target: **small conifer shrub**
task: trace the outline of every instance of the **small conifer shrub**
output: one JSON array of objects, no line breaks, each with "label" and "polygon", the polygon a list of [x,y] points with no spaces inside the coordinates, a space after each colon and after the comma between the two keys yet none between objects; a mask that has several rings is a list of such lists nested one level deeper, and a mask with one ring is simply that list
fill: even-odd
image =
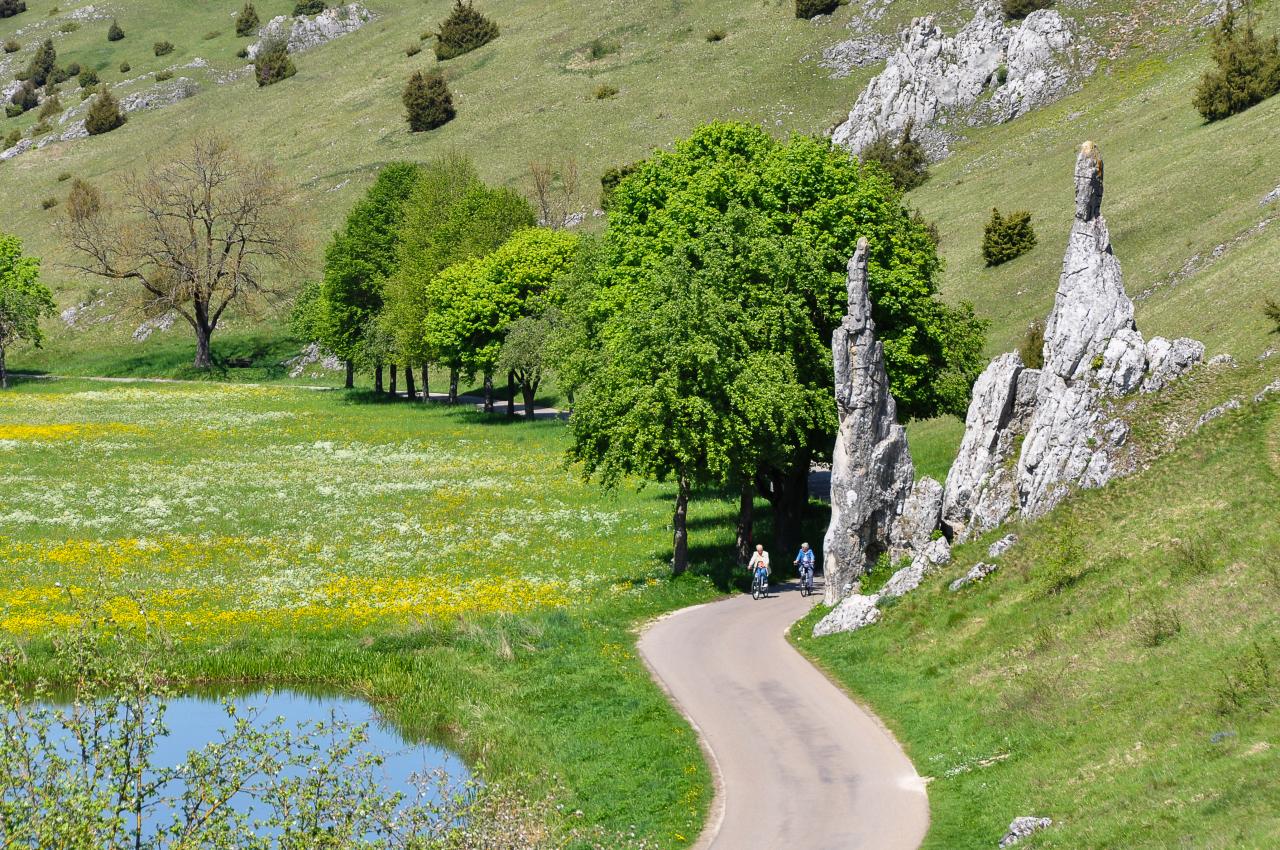
[{"label": "small conifer shrub", "polygon": [[0,0],[0,18],[6,18],[11,17],[26,11],[27,7],[25,0]]},{"label": "small conifer shrub", "polygon": [[895,143],[887,134],[882,134],[870,143],[862,152],[860,156],[864,162],[871,161],[879,163],[891,178],[895,186],[902,192],[909,191],[923,184],[929,177],[929,161],[925,150],[913,137],[913,123],[909,121],[900,138]]},{"label": "small conifer shrub", "polygon": [[33,56],[27,69],[28,79],[37,88],[46,84],[56,69],[57,54],[51,39],[45,39],[40,45]]},{"label": "small conifer shrub", "polygon": [[78,77],[82,70],[82,68],[79,63],[73,62],[67,66],[65,70],[69,78],[72,77]]},{"label": "small conifer shrub", "polygon": [[9,54],[15,53],[21,50],[21,44],[13,39],[9,39],[4,42],[3,47],[4,53]]},{"label": "small conifer shrub", "polygon": [[1236,10],[1229,5],[1223,19],[1211,34],[1212,54],[1216,67],[1201,77],[1192,104],[1208,122],[1221,120],[1244,110],[1280,92],[1280,41],[1275,34],[1268,38],[1260,37],[1255,33],[1251,15],[1241,29],[1236,18]]},{"label": "small conifer shrub", "polygon": [[131,70],[131,65],[127,62],[122,62],[119,67],[120,73],[129,73]]},{"label": "small conifer shrub", "polygon": [[238,14],[236,20],[236,34],[240,37],[247,37],[256,34],[260,25],[260,20],[256,9],[252,3],[246,3]]},{"label": "small conifer shrub", "polygon": [[173,52],[174,46],[171,42],[165,40],[155,42],[153,46],[154,56],[161,57],[167,55]]},{"label": "small conifer shrub", "polygon": [[416,71],[409,79],[403,93],[402,99],[406,109],[406,118],[412,132],[428,131],[442,126],[454,118],[456,114],[451,95],[444,79],[439,73]]},{"label": "small conifer shrub", "polygon": [[21,141],[22,135],[21,131],[13,128],[5,137],[3,143],[3,149],[6,150],[15,146]]},{"label": "small conifer shrub", "polygon": [[101,86],[89,107],[85,121],[85,129],[91,135],[100,135],[116,129],[125,123],[126,117],[117,100],[106,85]]},{"label": "small conifer shrub", "polygon": [[715,28],[708,31],[705,36],[706,41],[712,43],[723,41],[727,36],[727,31],[722,28]]},{"label": "small conifer shrub", "polygon": [[42,209],[49,210],[58,204],[58,199],[54,197],[47,197],[41,203]]},{"label": "small conifer shrub", "polygon": [[991,219],[985,227],[982,248],[983,256],[987,266],[995,266],[1009,261],[1025,253],[1035,246],[1037,240],[1031,222],[1031,215],[1029,211],[1016,211],[1005,216],[997,209],[993,207]]},{"label": "small conifer shrub", "polygon": [[114,42],[122,40],[125,38],[125,33],[116,20],[113,19],[108,31],[107,37],[109,42]]},{"label": "small conifer shrub", "polygon": [[90,88],[98,85],[100,81],[97,73],[92,69],[85,68],[81,70],[78,75],[77,81],[81,88]]},{"label": "small conifer shrub", "polygon": [[441,61],[454,58],[476,49],[498,37],[499,29],[496,24],[474,8],[471,0],[455,0],[455,4],[448,17],[441,23],[435,47],[436,56]]},{"label": "small conifer shrub", "polygon": [[1280,334],[1280,301],[1272,299],[1268,299],[1264,302],[1263,311],[1268,320],[1275,325],[1274,333]]},{"label": "small conifer shrub", "polygon": [[295,4],[293,11],[293,16],[311,15],[315,15],[324,11],[327,5],[325,0],[299,0]]},{"label": "small conifer shrub", "polygon": [[11,105],[17,108],[17,115],[21,113],[34,108],[39,104],[39,97],[34,82],[28,79],[11,95]]},{"label": "small conifer shrub", "polygon": [[67,21],[59,25],[59,31],[65,33],[69,33],[79,30],[80,24],[75,21]]},{"label": "small conifer shrub", "polygon": [[602,38],[598,37],[590,42],[587,47],[587,54],[590,61],[597,61],[619,52],[621,49],[621,44],[615,39]]},{"label": "small conifer shrub", "polygon": [[603,83],[594,88],[593,95],[596,100],[602,100],[611,98],[615,96],[619,93],[619,89],[612,85]]},{"label": "small conifer shrub", "polygon": [[287,51],[287,45],[285,41],[277,39],[262,45],[256,54],[254,59],[255,75],[259,86],[263,87],[271,85],[293,76],[296,72],[296,68]]},{"label": "small conifer shrub", "polygon": [[42,121],[51,117],[58,115],[62,109],[61,101],[58,95],[55,94],[51,96],[47,96],[41,104],[38,114],[38,119]]},{"label": "small conifer shrub", "polygon": [[1039,319],[1030,323],[1018,347],[1019,354],[1026,368],[1038,369],[1042,368],[1044,363],[1044,356],[1043,352],[1045,336],[1045,322]]},{"label": "small conifer shrub", "polygon": [[1052,0],[1002,0],[1002,9],[1006,17],[1011,20],[1019,20],[1025,18],[1033,12],[1048,8],[1052,5]]},{"label": "small conifer shrub", "polygon": [[26,111],[20,105],[12,103],[5,104],[5,116],[8,118],[15,118],[21,115]]},{"label": "small conifer shrub", "polygon": [[154,79],[158,82],[163,82],[172,79],[174,75],[171,70],[164,70],[155,72]]},{"label": "small conifer shrub", "polygon": [[237,58],[244,59],[248,57],[248,47],[242,46],[237,50],[236,54],[235,54]]},{"label": "small conifer shrub", "polygon": [[795,0],[795,15],[797,19],[811,19],[820,15],[827,15],[833,13],[840,4],[839,0]]}]

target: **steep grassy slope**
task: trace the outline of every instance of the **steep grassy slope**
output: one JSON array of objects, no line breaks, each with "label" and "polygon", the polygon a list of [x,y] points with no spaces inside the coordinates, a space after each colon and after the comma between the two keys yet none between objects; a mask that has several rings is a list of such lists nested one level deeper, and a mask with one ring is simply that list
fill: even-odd
[{"label": "steep grassy slope", "polygon": [[[1056,827],[1020,845],[1035,848],[1273,848],[1280,837],[1280,638],[1280,394],[1211,423],[1141,474],[1074,497],[1037,523],[1011,529],[1022,536],[988,581],[952,594],[946,585],[986,556],[986,546],[998,533],[958,549],[952,566],[885,611],[882,623],[854,634],[818,639],[807,637],[818,613],[793,630],[800,647],[879,712],[900,737],[929,784],[933,821],[927,848],[992,847],[1016,815],[1053,817]],[[1147,400],[1132,414],[1146,446],[1171,430],[1184,431],[1194,412],[1230,395],[1248,398],[1280,372],[1274,360],[1216,372],[1203,369],[1166,399]]]}]

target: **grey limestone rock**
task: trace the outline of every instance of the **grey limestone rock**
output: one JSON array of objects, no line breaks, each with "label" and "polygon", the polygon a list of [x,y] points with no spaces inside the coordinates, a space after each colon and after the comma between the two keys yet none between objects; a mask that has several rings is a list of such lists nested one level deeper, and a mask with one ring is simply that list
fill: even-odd
[{"label": "grey limestone rock", "polygon": [[1013,819],[1006,834],[1000,841],[998,847],[1005,848],[1012,846],[1036,832],[1047,828],[1052,825],[1052,819],[1045,817],[1024,816]]},{"label": "grey limestone rock", "polygon": [[988,556],[991,558],[998,558],[1015,545],[1019,539],[1016,534],[1008,534],[991,544],[988,549]]},{"label": "grey limestone rock", "polygon": [[847,597],[813,627],[813,637],[819,637],[844,632],[854,631],[877,622],[880,618],[881,612],[877,606],[877,597],[854,594]]},{"label": "grey limestone rock", "polygon": [[1185,337],[1170,341],[1162,337],[1153,337],[1146,343],[1147,373],[1141,384],[1142,392],[1154,392],[1160,390],[1202,362],[1204,358],[1205,346],[1199,341]]},{"label": "grey limestone rock", "polygon": [[943,486],[932,477],[922,476],[916,480],[903,506],[902,512],[894,522],[890,535],[890,557],[895,562],[904,557],[908,557],[924,550],[929,544],[935,531],[939,528],[944,492]]},{"label": "grey limestone rock", "polygon": [[835,394],[840,424],[833,453],[831,476],[831,520],[824,539],[825,602],[833,605],[852,590],[854,580],[866,571],[868,562],[889,549],[891,524],[900,515],[912,487],[914,474],[904,429],[896,420],[896,403],[890,394],[881,343],[876,338],[867,281],[867,242],[861,238],[848,265],[848,311],[832,340],[835,380]]},{"label": "grey limestone rock", "polygon": [[163,108],[179,102],[196,94],[199,90],[199,86],[192,78],[180,77],[151,88],[131,94],[123,98],[120,103],[121,108],[125,113]]},{"label": "grey limestone rock", "polygon": [[158,331],[163,332],[168,331],[173,325],[179,315],[176,311],[170,310],[159,315],[146,319],[135,329],[132,335],[133,341],[138,343],[145,342],[154,333]]},{"label": "grey limestone rock", "polygon": [[1018,438],[1025,434],[1034,407],[1040,371],[1027,369],[1016,351],[996,357],[975,382],[961,445],[946,480],[941,522],[955,541],[962,541],[997,526],[1018,507],[1015,465]]},{"label": "grey limestone rock", "polygon": [[910,565],[895,572],[876,595],[879,599],[900,597],[917,588],[927,576],[935,572],[937,568],[950,562],[951,557],[950,548],[945,538],[930,543],[926,548],[914,557]]},{"label": "grey limestone rock", "polygon": [[1280,380],[1276,380],[1261,389],[1258,394],[1254,396],[1253,403],[1260,403],[1273,394],[1280,393]]},{"label": "grey limestone rock", "polygon": [[962,576],[951,582],[948,588],[950,592],[956,592],[964,587],[981,581],[999,569],[998,564],[991,564],[980,562],[973,567]]},{"label": "grey limestone rock", "polygon": [[295,18],[284,16],[275,17],[260,30],[258,41],[247,48],[248,58],[253,59],[265,43],[285,39],[288,53],[296,53],[304,51],[360,29],[374,17],[362,3],[355,2],[330,8],[312,17],[302,16]]},{"label": "grey limestone rock", "polygon": [[318,342],[311,342],[299,354],[286,360],[281,364],[290,368],[288,373],[291,378],[297,378],[303,375],[308,368],[318,364],[319,368],[328,371],[337,371],[343,368],[343,364],[340,359],[324,350]]}]

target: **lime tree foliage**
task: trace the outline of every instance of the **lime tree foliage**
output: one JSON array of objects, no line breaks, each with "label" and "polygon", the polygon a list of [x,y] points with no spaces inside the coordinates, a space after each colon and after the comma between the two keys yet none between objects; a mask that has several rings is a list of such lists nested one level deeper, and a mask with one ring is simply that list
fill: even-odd
[{"label": "lime tree foliage", "polygon": [[756,491],[772,502],[777,546],[798,543],[811,463],[829,456],[837,424],[832,388],[831,337],[847,309],[846,266],[859,236],[870,240],[870,282],[877,326],[899,410],[909,418],[963,412],[979,367],[984,328],[968,307],[949,307],[935,297],[941,264],[926,226],[903,206],[900,193],[880,168],[864,166],[824,141],[799,135],[781,143],[757,127],[716,122],[644,162],[613,188],[608,230],[586,264],[567,279],[555,351],[571,353],[556,363],[561,385],[576,393],[571,457],[609,485],[631,475],[677,482],[675,570],[687,566],[683,519],[691,493],[700,486],[725,486],[741,491],[746,514]]},{"label": "lime tree foliage", "polygon": [[[369,343],[383,305],[384,280],[395,270],[406,201],[419,178],[419,167],[411,163],[393,163],[383,168],[363,198],[354,206],[326,249],[323,278],[313,289],[305,288],[295,307],[295,330],[303,331],[302,337],[320,342],[324,348],[350,364],[364,364],[372,358],[378,367],[383,361],[370,352],[383,346]],[[348,368],[348,387],[351,383],[351,372]]]},{"label": "lime tree foliage", "polygon": [[255,6],[251,3],[246,3],[237,15],[235,23],[236,35],[240,37],[249,37],[256,34],[260,25],[260,19]]},{"label": "lime tree foliage", "polygon": [[1019,20],[1025,18],[1033,12],[1053,6],[1053,0],[1002,0],[1002,9],[1006,17],[1011,20]]},{"label": "lime tree foliage", "polygon": [[113,42],[119,41],[125,39],[125,32],[119,25],[117,21],[113,19],[108,31],[107,36],[108,41]]},{"label": "lime tree foliage", "polygon": [[832,13],[840,6],[840,0],[795,0],[795,16],[799,19],[809,19],[821,15],[827,15]]},{"label": "lime tree foliage", "polygon": [[0,232],[0,390],[9,387],[6,362],[8,349],[16,342],[23,340],[39,347],[42,340],[40,320],[53,315],[55,309],[51,292],[39,279],[40,259],[23,255],[22,243],[17,237]]},{"label": "lime tree foliage", "polygon": [[451,121],[456,115],[451,94],[442,75],[437,72],[416,71],[410,76],[402,95],[402,100],[406,108],[406,119],[412,132],[421,132],[435,129]]},{"label": "lime tree foliage", "polygon": [[[492,252],[447,267],[430,280],[427,293],[428,309],[423,324],[424,342],[434,358],[457,367],[467,374],[481,374],[484,379],[486,409],[492,410],[492,377],[500,361],[507,332],[514,321],[541,313],[547,305],[552,285],[571,265],[578,245],[576,235],[543,228],[531,228],[517,232]],[[526,406],[532,408],[538,375],[525,364],[510,378],[521,380]]]},{"label": "lime tree foliage", "polygon": [[442,61],[462,55],[478,48],[498,37],[499,31],[497,24],[475,9],[471,0],[455,0],[455,4],[447,18],[440,25],[434,50],[438,59]]},{"label": "lime tree foliage", "polygon": [[[449,336],[424,333],[428,321],[434,321],[449,308],[454,287],[466,287],[483,268],[453,268],[443,281],[439,279],[446,270],[493,253],[516,232],[536,225],[536,215],[526,199],[510,189],[489,187],[480,180],[472,163],[462,155],[447,155],[423,165],[423,175],[406,204],[397,271],[387,283],[385,320],[407,362],[442,365],[450,370],[449,398],[456,400],[460,374],[492,371],[491,355],[477,356],[471,344],[455,344]],[[486,405],[492,405],[490,381],[486,380]]]},{"label": "lime tree foliage", "polygon": [[1239,26],[1236,10],[1229,4],[1223,19],[1211,33],[1211,51],[1216,67],[1204,74],[1196,89],[1193,104],[1199,113],[1208,121],[1220,120],[1240,112],[1280,92],[1280,40],[1274,35],[1267,39],[1256,34],[1251,15],[1246,20],[1243,27]]},{"label": "lime tree foliage", "polygon": [[1031,213],[1027,211],[1016,211],[1004,216],[997,208],[993,208],[991,218],[985,226],[982,247],[982,254],[987,266],[995,266],[1009,261],[1025,253],[1035,246],[1037,241],[1031,221]]},{"label": "lime tree foliage", "polygon": [[[534,306],[531,313],[516,319],[508,325],[497,362],[498,371],[507,373],[510,388],[519,387],[524,404],[528,422],[532,421],[536,407],[536,393],[550,364],[549,342],[552,334],[554,311],[549,305],[539,310]],[[507,407],[510,414],[514,412],[513,403]]]},{"label": "lime tree foliage", "polygon": [[25,0],[0,0],[0,18],[6,18],[11,17],[26,11],[27,7]]},{"label": "lime tree foliage", "polygon": [[254,58],[255,77],[260,87],[272,85],[295,75],[297,69],[287,51],[287,43],[282,39],[273,39],[261,45]]},{"label": "lime tree foliage", "polygon": [[610,167],[601,175],[601,206],[606,212],[609,208],[610,202],[613,191],[624,178],[634,172],[639,166],[638,162],[625,165]]},{"label": "lime tree foliage", "polygon": [[870,143],[859,155],[864,162],[872,161],[879,163],[889,175],[896,187],[904,193],[923,184],[929,177],[929,160],[923,146],[912,137],[914,123],[908,122],[900,138],[895,141],[886,134],[882,134]]},{"label": "lime tree foliage", "polygon": [[89,135],[100,135],[118,128],[126,122],[126,116],[118,101],[107,86],[103,84],[93,99],[85,118],[85,128]]}]

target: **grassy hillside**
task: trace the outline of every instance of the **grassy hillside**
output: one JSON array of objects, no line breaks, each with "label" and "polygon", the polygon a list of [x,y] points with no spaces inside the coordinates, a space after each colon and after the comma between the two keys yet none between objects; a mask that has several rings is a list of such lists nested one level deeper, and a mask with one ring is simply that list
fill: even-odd
[{"label": "grassy hillside", "polygon": [[[1016,815],[1049,816],[1055,827],[1020,846],[1035,848],[1273,848],[1280,838],[1280,638],[1280,394],[1263,404],[1248,404],[1205,427],[1143,473],[1073,497],[1039,522],[998,532],[957,549],[953,564],[886,610],[880,624],[853,634],[817,639],[808,636],[819,611],[792,631],[798,646],[877,711],[898,735],[929,784],[932,822],[927,848],[992,847]],[[1261,384],[1280,375],[1275,358],[1222,371],[1202,370],[1163,399],[1146,399],[1132,415],[1145,446],[1187,431],[1199,412],[1229,396],[1251,398]],[[1011,529],[1022,537],[987,581],[953,594],[946,586],[985,556],[988,542]]]}]

